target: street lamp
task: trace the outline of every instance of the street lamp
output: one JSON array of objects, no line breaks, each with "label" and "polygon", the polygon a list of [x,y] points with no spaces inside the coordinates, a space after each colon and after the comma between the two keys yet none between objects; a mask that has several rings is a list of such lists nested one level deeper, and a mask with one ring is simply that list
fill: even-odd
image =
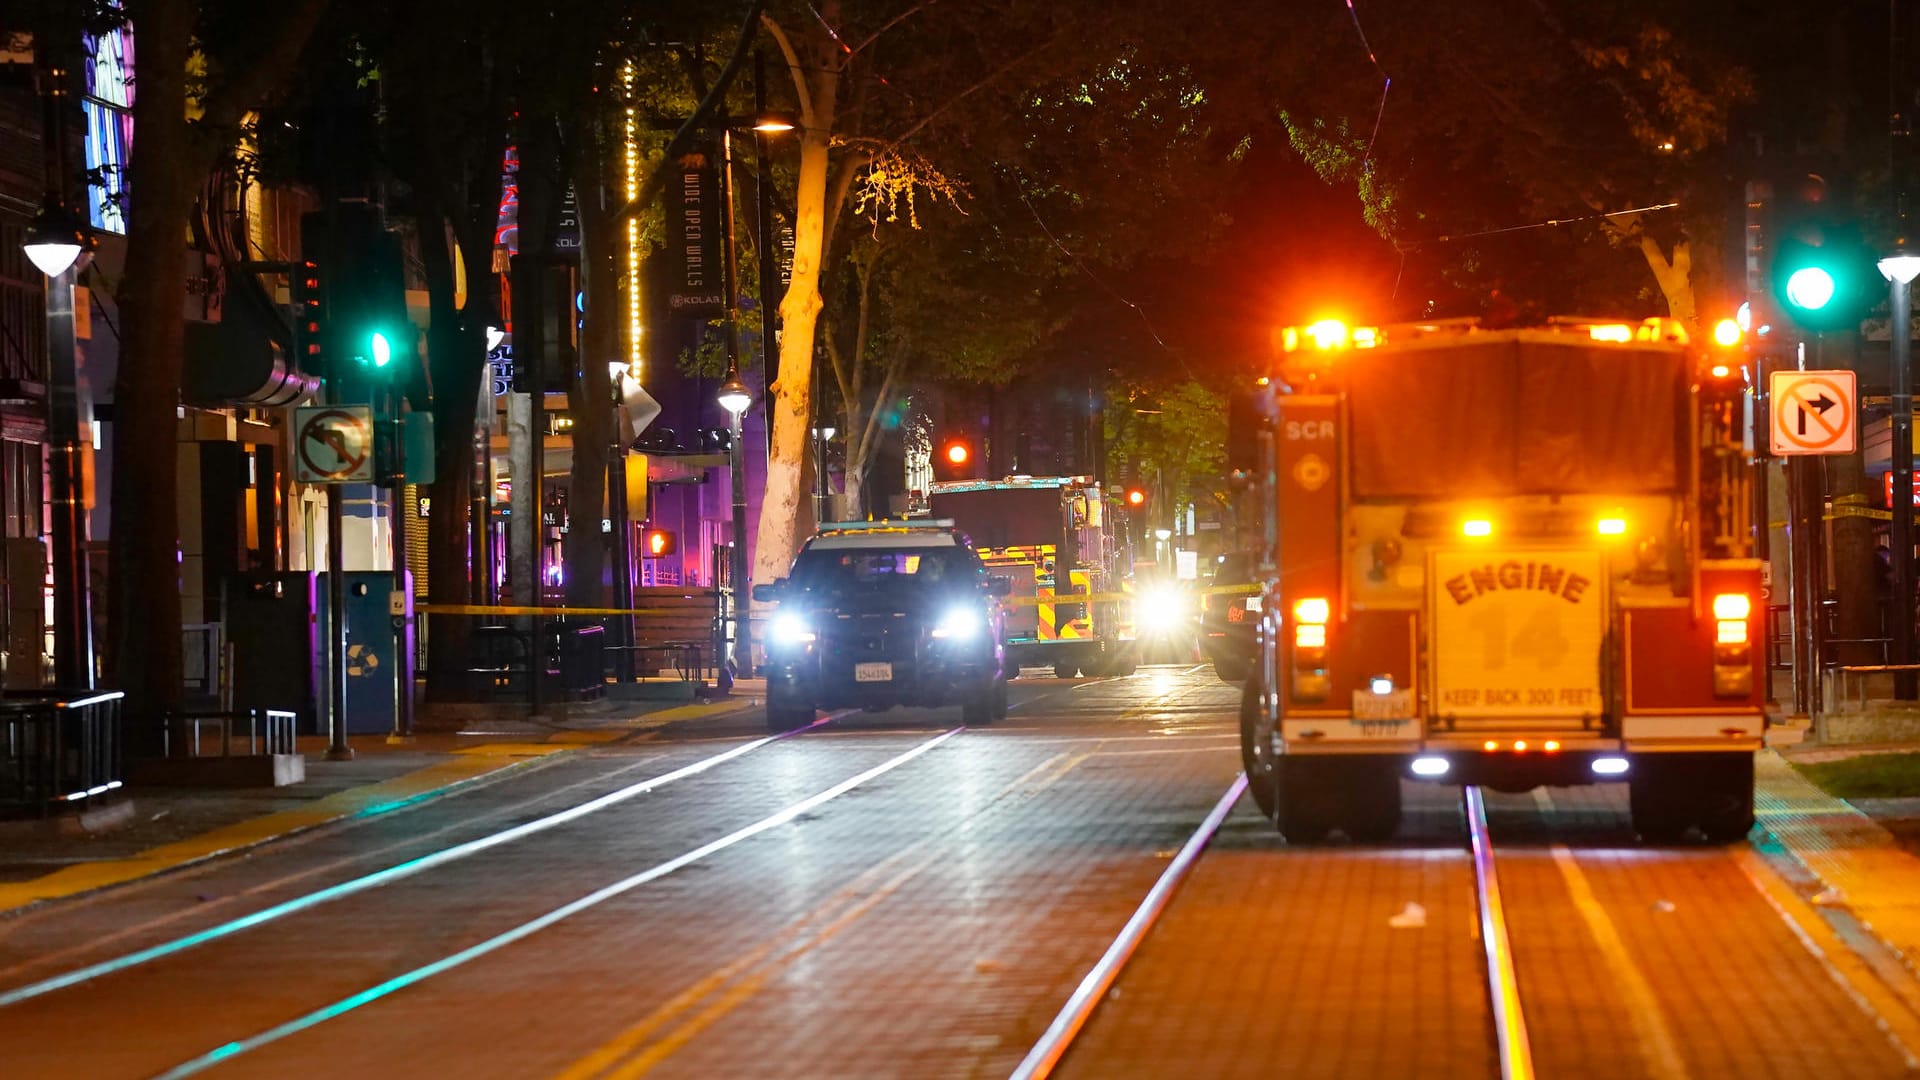
[{"label": "street lamp", "polygon": [[745,541],[746,529],[746,504],[744,466],[742,451],[742,416],[752,403],[751,393],[740,379],[736,368],[730,368],[727,380],[721,387],[716,397],[717,402],[730,416],[729,460],[733,541],[730,564],[730,591],[734,628],[734,656],[736,672],[745,677],[752,677],[749,612],[750,582]]},{"label": "street lamp", "polygon": [[[1877,266],[1890,285],[1890,478],[1892,486],[1890,537],[1893,605],[1891,633],[1892,665],[1906,665],[1913,662],[1913,619],[1914,597],[1913,556],[1913,465],[1911,363],[1911,283],[1920,273],[1920,255],[1908,249],[1904,238],[1897,242],[1894,253],[1879,260]],[[1907,672],[1896,676],[1896,697],[1909,700],[1915,696],[1914,678]]]},{"label": "street lamp", "polygon": [[816,524],[824,523],[828,517],[829,488],[826,471],[827,459],[827,445],[836,433],[837,428],[830,426],[814,428],[816,458],[815,465],[816,476],[815,515]]},{"label": "street lamp", "polygon": [[88,690],[94,686],[92,627],[88,592],[87,527],[80,446],[74,289],[77,261],[89,240],[83,223],[67,204],[66,123],[69,72],[51,61],[38,73],[43,107],[43,142],[46,148],[47,194],[22,246],[27,258],[49,278],[45,292],[49,533],[53,601],[55,682],[66,690]]},{"label": "street lamp", "polygon": [[50,278],[57,278],[73,267],[86,244],[86,235],[77,217],[54,195],[49,194],[29,228],[22,250],[37,269]]}]

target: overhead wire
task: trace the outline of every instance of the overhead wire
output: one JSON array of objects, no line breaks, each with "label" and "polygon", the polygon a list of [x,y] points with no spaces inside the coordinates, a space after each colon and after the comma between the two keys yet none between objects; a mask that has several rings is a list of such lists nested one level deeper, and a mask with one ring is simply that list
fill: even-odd
[{"label": "overhead wire", "polygon": [[1138,316],[1148,333],[1163,350],[1177,361],[1190,379],[1199,378],[1179,352],[1168,345],[1155,328],[1141,305],[1128,298],[1090,270],[1078,256],[1061,242],[1047,225],[1024,191],[1021,191],[1020,198],[1048,240],[1078,268],[1082,273],[1116,300],[1131,309]]}]

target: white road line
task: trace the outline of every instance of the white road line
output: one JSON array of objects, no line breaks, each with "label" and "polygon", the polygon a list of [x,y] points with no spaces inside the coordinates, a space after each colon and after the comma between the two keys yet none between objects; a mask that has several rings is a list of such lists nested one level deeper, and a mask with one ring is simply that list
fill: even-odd
[{"label": "white road line", "polygon": [[844,713],[834,713],[796,730],[757,739],[646,781],[639,782],[562,811],[340,883],[188,935],[0,993],[0,1009],[141,965],[358,893],[377,888],[527,836],[550,829],[697,774],[791,736],[828,723]]},{"label": "white road line", "polygon": [[931,750],[967,730],[956,727],[870,769],[769,816],[686,853],[614,883],[459,952],[413,970],[256,1035],[224,1045],[161,1074],[161,1080],[191,1076],[250,1051],[298,1033],[517,942],[567,918],[671,873],[793,819]]},{"label": "white road line", "polygon": [[1247,787],[1246,775],[1241,772],[1164,871],[1119,934],[1081,982],[1044,1033],[1011,1075],[1011,1080],[1037,1080],[1049,1076],[1171,898],[1174,892]]}]

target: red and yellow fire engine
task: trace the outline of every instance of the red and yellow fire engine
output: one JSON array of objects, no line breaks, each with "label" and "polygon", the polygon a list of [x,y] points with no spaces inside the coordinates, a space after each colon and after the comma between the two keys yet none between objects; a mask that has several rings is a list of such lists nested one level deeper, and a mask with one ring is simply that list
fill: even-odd
[{"label": "red and yellow fire engine", "polygon": [[1260,508],[1261,637],[1242,707],[1242,749],[1254,796],[1290,840],[1315,841],[1337,827],[1356,839],[1384,839],[1398,826],[1402,777],[1523,791],[1537,786],[1625,780],[1635,829],[1647,840],[1677,838],[1691,825],[1716,842],[1743,837],[1753,822],[1753,753],[1764,741],[1761,563],[1752,556],[1749,472],[1741,425],[1744,368],[1737,358],[1693,346],[1680,323],[1563,319],[1532,327],[1491,329],[1469,320],[1364,329],[1326,322],[1277,334],[1277,366],[1237,407],[1229,461]]},{"label": "red and yellow fire engine", "polygon": [[1049,666],[1063,679],[1082,673],[1130,673],[1137,662],[1127,602],[1120,595],[1128,553],[1100,485],[1090,477],[1011,477],[1004,479],[936,482],[928,492],[931,515],[951,519],[970,537],[990,571],[1010,578],[1007,654],[1012,665]]}]

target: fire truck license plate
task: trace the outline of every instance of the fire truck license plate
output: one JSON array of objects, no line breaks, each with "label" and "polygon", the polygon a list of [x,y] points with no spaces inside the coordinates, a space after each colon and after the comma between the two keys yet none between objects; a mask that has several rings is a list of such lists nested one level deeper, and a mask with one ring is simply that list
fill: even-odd
[{"label": "fire truck license plate", "polygon": [[1357,720],[1407,719],[1416,716],[1412,688],[1403,688],[1384,694],[1375,694],[1368,690],[1354,690],[1352,697],[1352,716]]},{"label": "fire truck license plate", "polygon": [[856,682],[879,682],[892,681],[892,668],[890,662],[862,662],[855,665],[854,676]]}]

